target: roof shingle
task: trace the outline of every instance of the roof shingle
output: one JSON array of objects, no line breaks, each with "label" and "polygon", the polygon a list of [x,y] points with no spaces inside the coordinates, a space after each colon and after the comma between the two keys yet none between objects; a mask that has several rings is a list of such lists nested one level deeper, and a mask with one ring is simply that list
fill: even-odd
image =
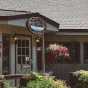
[{"label": "roof shingle", "polygon": [[63,28],[66,29],[64,28],[68,29],[66,28],[71,29],[71,28],[74,29],[88,29],[88,0],[0,0],[0,8],[5,9],[21,10],[36,12],[38,12],[43,15],[44,15],[53,20],[59,23],[60,23],[60,28],[63,29]]}]

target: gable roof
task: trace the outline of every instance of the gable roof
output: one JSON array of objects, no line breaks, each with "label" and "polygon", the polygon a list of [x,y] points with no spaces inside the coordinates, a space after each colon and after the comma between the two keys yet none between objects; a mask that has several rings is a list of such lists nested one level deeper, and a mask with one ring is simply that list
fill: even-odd
[{"label": "gable roof", "polygon": [[60,23],[60,28],[63,29],[88,29],[88,0],[20,0],[22,1],[18,0],[0,0],[0,8],[6,9],[7,7],[7,9],[20,10],[30,11],[35,12],[39,12],[40,14],[44,14],[43,15],[48,17],[49,18],[50,18],[58,23]]},{"label": "gable roof", "polygon": [[33,13],[26,11],[22,11],[14,10],[10,10],[0,9],[0,20],[11,20],[18,19],[29,18],[35,16],[36,17],[37,16],[42,18],[47,22],[52,25],[53,25],[58,28],[59,28],[59,23],[58,23],[43,15],[40,15],[42,14],[35,12],[37,13]]},{"label": "gable roof", "polygon": [[59,28],[59,26],[60,24],[47,17],[43,15],[41,15],[41,14],[37,12],[38,13],[34,13],[30,14],[30,17],[34,16],[37,17],[37,16],[43,18],[44,20],[52,25],[53,25],[58,28]]}]

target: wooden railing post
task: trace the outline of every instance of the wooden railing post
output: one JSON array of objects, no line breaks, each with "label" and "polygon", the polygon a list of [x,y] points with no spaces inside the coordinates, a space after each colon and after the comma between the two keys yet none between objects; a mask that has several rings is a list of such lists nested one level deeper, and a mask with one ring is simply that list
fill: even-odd
[{"label": "wooden railing post", "polygon": [[0,80],[0,88],[4,88],[3,80]]},{"label": "wooden railing post", "polygon": [[30,80],[32,80],[36,78],[32,75],[19,74],[11,74],[9,75],[0,75],[0,88],[4,88],[4,80],[13,80],[11,79],[15,80],[19,80],[19,88],[21,88],[27,85],[25,84]]},{"label": "wooden railing post", "polygon": [[3,84],[4,76],[5,75],[0,75],[0,88],[4,88],[4,82]]}]

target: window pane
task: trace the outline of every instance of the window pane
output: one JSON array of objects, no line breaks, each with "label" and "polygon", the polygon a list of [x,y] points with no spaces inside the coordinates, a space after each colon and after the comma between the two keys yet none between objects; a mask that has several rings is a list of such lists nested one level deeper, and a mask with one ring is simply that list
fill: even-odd
[{"label": "window pane", "polygon": [[18,44],[18,47],[21,47],[21,40],[17,40]]},{"label": "window pane", "polygon": [[22,40],[22,47],[25,47],[25,40]]},{"label": "window pane", "polygon": [[26,63],[25,58],[25,56],[22,56],[22,64],[25,64]]},{"label": "window pane", "polygon": [[18,56],[18,64],[21,64],[21,56]]},{"label": "window pane", "polygon": [[26,48],[26,55],[29,56],[29,48]]},{"label": "window pane", "polygon": [[79,58],[80,54],[80,46],[79,42],[74,42],[76,41],[72,42],[61,42],[59,43],[67,47],[69,51],[70,56],[69,59],[70,63],[80,63],[80,58],[79,60],[80,56]]},{"label": "window pane", "polygon": [[18,55],[21,55],[21,48],[18,48]]},{"label": "window pane", "polygon": [[25,55],[25,48],[22,48],[22,55]]},{"label": "window pane", "polygon": [[27,61],[27,64],[30,65],[30,61]]},{"label": "window pane", "polygon": [[29,47],[29,40],[26,40],[26,47]]}]

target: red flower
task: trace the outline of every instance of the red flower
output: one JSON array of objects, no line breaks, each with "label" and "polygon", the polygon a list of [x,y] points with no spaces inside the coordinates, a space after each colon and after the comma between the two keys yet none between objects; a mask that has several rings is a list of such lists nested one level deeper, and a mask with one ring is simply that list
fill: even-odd
[{"label": "red flower", "polygon": [[54,60],[58,57],[63,56],[65,59],[65,57],[69,57],[69,51],[67,47],[61,45],[53,44],[49,46],[48,49],[49,50],[48,53],[48,57],[49,61],[54,62]]}]

